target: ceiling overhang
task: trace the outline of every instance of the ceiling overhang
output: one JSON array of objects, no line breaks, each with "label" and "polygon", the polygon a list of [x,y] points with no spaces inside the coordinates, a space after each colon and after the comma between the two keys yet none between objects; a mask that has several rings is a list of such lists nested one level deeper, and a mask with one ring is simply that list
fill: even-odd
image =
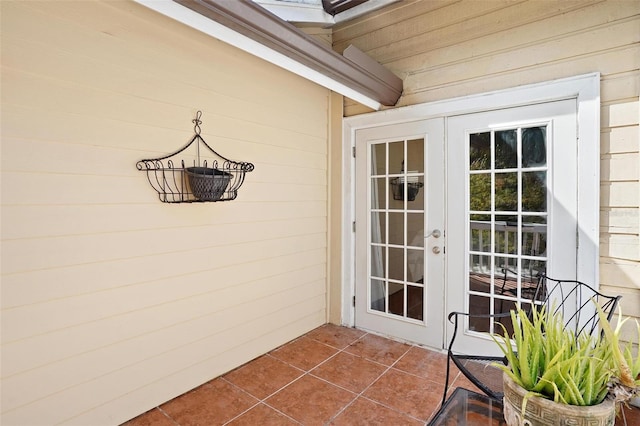
[{"label": "ceiling overhang", "polygon": [[220,1],[208,0],[136,0],[137,2],[268,61],[304,77],[373,109],[380,109],[381,105],[394,106],[402,92],[402,80],[352,45],[346,49],[344,56],[335,52],[294,26],[249,0]]}]

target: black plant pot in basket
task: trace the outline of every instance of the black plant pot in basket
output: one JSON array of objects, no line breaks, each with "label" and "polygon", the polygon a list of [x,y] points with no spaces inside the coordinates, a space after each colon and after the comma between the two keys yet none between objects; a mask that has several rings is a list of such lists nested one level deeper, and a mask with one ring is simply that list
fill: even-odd
[{"label": "black plant pot in basket", "polygon": [[215,168],[199,167],[189,167],[185,169],[191,191],[196,198],[202,201],[217,201],[222,197],[232,177],[231,173],[225,172]]}]

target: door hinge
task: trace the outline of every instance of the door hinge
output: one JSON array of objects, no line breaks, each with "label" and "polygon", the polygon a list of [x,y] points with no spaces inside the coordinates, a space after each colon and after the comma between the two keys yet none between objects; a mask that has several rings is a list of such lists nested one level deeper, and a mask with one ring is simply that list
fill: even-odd
[{"label": "door hinge", "polygon": [[354,295],[352,299],[352,306],[355,307],[356,305],[356,296]]},{"label": "door hinge", "polygon": [[352,148],[352,155],[354,159],[356,156],[356,148],[354,145]]},{"label": "door hinge", "polygon": [[352,223],[352,232],[356,232],[356,223],[354,220]]}]

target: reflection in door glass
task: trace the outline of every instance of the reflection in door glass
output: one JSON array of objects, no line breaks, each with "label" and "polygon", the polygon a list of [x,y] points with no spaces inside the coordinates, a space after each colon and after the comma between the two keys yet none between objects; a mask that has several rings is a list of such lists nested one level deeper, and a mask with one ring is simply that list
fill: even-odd
[{"label": "reflection in door glass", "polygon": [[469,137],[469,166],[470,170],[490,170],[491,166],[491,132],[481,133],[471,134]]},{"label": "reflection in door glass", "polygon": [[546,153],[547,149],[546,144],[546,127],[535,127],[522,129],[522,168],[537,167],[544,167],[547,163]]},{"label": "reflection in door glass", "polygon": [[425,267],[424,237],[425,209],[425,182],[424,139],[412,139],[370,143],[369,150],[371,169],[369,173],[370,190],[369,263],[370,267],[368,304],[371,311],[412,322],[424,321],[425,297],[424,285]]},{"label": "reflection in door glass", "polygon": [[388,212],[389,232],[389,243],[395,245],[404,245],[405,231],[405,214],[402,212]]},{"label": "reflection in door glass", "polygon": [[409,285],[407,288],[407,316],[410,318],[421,321],[423,320],[424,310],[423,306],[424,300],[424,288],[421,286],[417,286]]},{"label": "reflection in door glass", "polygon": [[382,178],[371,178],[371,209],[386,209],[386,180],[383,176]]},{"label": "reflection in door glass", "polygon": [[389,313],[397,315],[403,316],[405,311],[405,285],[391,282],[389,284]]},{"label": "reflection in door glass", "polygon": [[421,139],[407,141],[407,150],[410,155],[408,155],[406,163],[406,169],[409,174],[420,173],[424,173],[424,141]]},{"label": "reflection in door glass", "polygon": [[371,309],[376,311],[385,312],[386,310],[386,287],[385,282],[381,280],[371,279],[370,283],[370,297],[371,301],[370,306]]},{"label": "reflection in door glass", "polygon": [[509,169],[517,167],[517,131],[512,129],[512,130],[499,131],[495,132],[495,169]]},{"label": "reflection in door glass", "polygon": [[[529,304],[537,288],[540,276],[546,269],[547,221],[547,196],[548,150],[547,127],[543,126],[518,127],[474,133],[468,136],[468,165],[469,183],[468,206],[469,237],[468,304],[470,310],[480,314],[491,314],[508,311],[515,306],[523,306]],[[472,331],[495,332],[495,324],[488,320],[467,325]]]},{"label": "reflection in door glass", "polygon": [[376,144],[372,146],[372,158],[371,156],[372,164],[372,176],[385,175],[386,173],[386,144]]},{"label": "reflection in door glass", "polygon": [[547,212],[547,202],[546,171],[522,172],[522,210],[530,212]]}]

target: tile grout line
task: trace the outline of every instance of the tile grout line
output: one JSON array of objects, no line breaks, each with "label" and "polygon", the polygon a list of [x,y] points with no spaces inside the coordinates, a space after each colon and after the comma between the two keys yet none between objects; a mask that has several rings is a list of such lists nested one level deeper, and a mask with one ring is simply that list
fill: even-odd
[{"label": "tile grout line", "polygon": [[220,376],[224,381],[255,399],[258,401],[245,410],[223,424],[226,425],[237,419],[256,407],[262,404],[270,408],[283,415],[289,419],[299,424],[299,422],[276,408],[266,403],[266,399],[267,399],[286,387],[295,382],[306,374],[302,374],[302,375],[298,377],[262,399],[258,398],[243,388],[227,380],[224,376]]},{"label": "tile grout line", "polygon": [[[279,410],[266,402],[267,399],[284,389],[288,386],[308,375],[320,379],[322,379],[310,373],[312,370],[327,362],[342,352],[349,346],[358,341],[368,333],[365,334],[352,342],[342,349],[336,347],[308,336],[305,334],[286,344],[289,344],[299,340],[305,337],[322,344],[337,350],[337,352],[318,364],[307,370],[303,370],[289,362],[276,357],[271,354],[275,349],[263,355],[286,364],[302,372],[303,374],[261,399],[257,398],[252,394],[244,389],[228,380],[223,376],[220,377],[226,382],[254,398],[255,398],[259,401],[257,402],[225,423],[224,424],[226,425],[245,414],[259,405],[262,404],[285,416],[298,424],[302,424],[300,422]],[[336,386],[336,385],[325,380],[326,382]]]},{"label": "tile grout line", "polygon": [[[294,380],[271,394],[265,400],[269,397],[280,391],[294,382],[299,380],[305,376],[309,376],[315,378],[349,392],[350,393],[356,395],[354,399],[336,414],[329,419],[328,422],[334,420],[336,416],[353,403],[359,396],[353,392],[327,380],[312,374],[312,371],[334,358],[342,352],[352,355],[344,350],[361,339],[365,336],[369,334],[367,332],[341,349],[335,346],[326,343],[306,335],[300,337],[307,337],[312,340],[337,350],[336,353],[328,357],[323,361],[306,371],[303,370],[304,374]],[[280,411],[265,402],[263,404],[277,411]],[[296,368],[298,368],[285,361],[282,361]]]},{"label": "tile grout line", "polygon": [[173,423],[178,426],[180,426],[180,424],[172,417],[165,411],[160,406],[155,407],[167,418]]},{"label": "tile grout line", "polygon": [[[388,372],[412,349],[413,345],[409,345],[409,348],[392,363],[389,366],[376,361],[363,357],[362,358],[380,365],[385,366],[385,370],[360,392],[356,396],[353,400],[335,414],[326,424],[328,424],[335,419],[348,408],[353,405],[358,398],[363,398],[374,403],[382,406],[395,412],[406,416],[426,424],[426,421],[417,418],[405,412],[400,411],[397,409],[380,402],[364,396],[364,393],[376,383],[383,376]],[[362,336],[349,345],[348,345],[341,351],[354,356],[360,356],[346,351],[347,348],[370,333],[367,333]],[[338,385],[324,380],[327,382],[342,389],[349,390]],[[396,370],[404,372],[403,370],[395,369]]]}]

